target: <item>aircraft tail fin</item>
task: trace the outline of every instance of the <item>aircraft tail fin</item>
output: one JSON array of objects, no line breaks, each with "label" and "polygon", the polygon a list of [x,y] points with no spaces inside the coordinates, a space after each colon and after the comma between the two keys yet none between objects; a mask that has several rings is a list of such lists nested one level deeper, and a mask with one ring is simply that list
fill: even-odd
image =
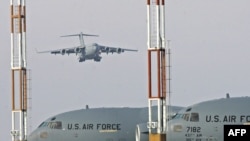
[{"label": "aircraft tail fin", "polygon": [[78,36],[80,41],[81,46],[84,47],[85,47],[83,36],[94,36],[98,37],[98,35],[87,34],[83,34],[82,32],[79,34],[75,34],[60,36],[63,37],[67,37],[74,36]]}]

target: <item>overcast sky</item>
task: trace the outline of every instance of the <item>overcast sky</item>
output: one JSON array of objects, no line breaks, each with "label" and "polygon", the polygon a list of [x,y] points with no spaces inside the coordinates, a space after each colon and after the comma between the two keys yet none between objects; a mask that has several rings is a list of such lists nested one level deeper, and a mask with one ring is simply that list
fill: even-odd
[{"label": "overcast sky", "polygon": [[[147,45],[146,0],[47,0],[39,0],[31,1],[27,0],[27,36],[28,70],[30,70],[29,81],[30,87],[29,91],[32,104],[30,104],[30,130],[35,129],[41,122],[49,117],[59,113],[71,110],[84,108],[87,103],[90,107],[136,107],[147,106]],[[228,92],[232,97],[239,96],[249,96],[250,68],[250,17],[249,0],[167,0],[166,4],[166,39],[171,41],[172,54],[171,59],[172,66],[171,70],[171,105],[187,106],[202,101],[225,97]],[[10,40],[10,2],[1,0],[0,5],[0,54],[0,91],[1,95],[0,102],[1,117],[0,122],[0,140],[11,140],[10,132],[11,128],[11,91]],[[65,55],[37,54],[34,49],[47,50],[73,47],[79,45],[78,37],[60,38],[60,35],[75,34],[80,32],[99,35],[99,37],[89,37],[84,39],[86,43],[95,42],[104,45],[135,49],[140,52],[126,52],[122,54],[102,54],[102,62],[87,61],[83,63],[79,63],[75,55]]]}]

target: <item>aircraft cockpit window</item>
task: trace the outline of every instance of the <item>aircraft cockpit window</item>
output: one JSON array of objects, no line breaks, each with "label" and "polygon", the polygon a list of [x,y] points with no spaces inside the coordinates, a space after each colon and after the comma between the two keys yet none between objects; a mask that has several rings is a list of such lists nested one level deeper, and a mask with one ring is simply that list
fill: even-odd
[{"label": "aircraft cockpit window", "polygon": [[199,114],[197,113],[191,113],[190,121],[194,122],[198,122],[199,120]]},{"label": "aircraft cockpit window", "polygon": [[39,125],[39,128],[43,127],[47,127],[53,129],[62,129],[62,122],[60,121],[54,121],[52,122],[43,122],[43,123]]},{"label": "aircraft cockpit window", "polygon": [[39,128],[43,126],[44,122],[43,122],[37,127]]},{"label": "aircraft cockpit window", "polygon": [[172,119],[176,119],[181,118],[181,115],[183,115],[178,113],[172,117]]},{"label": "aircraft cockpit window", "polygon": [[192,108],[189,108],[185,111],[187,112],[191,111]]},{"label": "aircraft cockpit window", "polygon": [[187,113],[183,114],[182,118],[187,121],[189,121],[190,113]]}]

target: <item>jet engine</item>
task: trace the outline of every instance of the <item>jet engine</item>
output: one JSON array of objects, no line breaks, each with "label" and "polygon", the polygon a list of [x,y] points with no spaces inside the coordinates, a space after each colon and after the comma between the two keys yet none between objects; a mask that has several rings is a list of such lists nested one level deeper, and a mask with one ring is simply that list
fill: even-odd
[{"label": "jet engine", "polygon": [[108,55],[110,48],[109,47],[106,47],[106,52]]},{"label": "jet engine", "polygon": [[124,52],[124,49],[118,48],[117,48],[116,52],[119,54],[122,52]]},{"label": "jet engine", "polygon": [[63,49],[59,52],[63,55],[64,55],[66,51],[67,50]]},{"label": "jet engine", "polygon": [[74,50],[77,56],[78,53],[80,53],[81,49],[78,47],[74,49]]},{"label": "jet engine", "polygon": [[135,138],[136,141],[148,141],[149,139],[149,131],[148,130],[150,129],[147,128],[147,124],[145,123],[141,124],[138,124],[136,125]]}]

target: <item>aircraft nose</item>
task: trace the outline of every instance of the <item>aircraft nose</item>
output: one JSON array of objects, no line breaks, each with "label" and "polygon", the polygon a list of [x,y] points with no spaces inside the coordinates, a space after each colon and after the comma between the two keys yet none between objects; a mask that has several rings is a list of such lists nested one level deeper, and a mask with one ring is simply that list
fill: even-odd
[{"label": "aircraft nose", "polygon": [[48,135],[49,134],[45,131],[36,131],[32,132],[28,137],[28,140],[31,141],[40,141],[46,139],[47,139]]},{"label": "aircraft nose", "polygon": [[28,140],[31,141],[38,141],[38,137],[37,132],[33,132],[28,136]]}]

